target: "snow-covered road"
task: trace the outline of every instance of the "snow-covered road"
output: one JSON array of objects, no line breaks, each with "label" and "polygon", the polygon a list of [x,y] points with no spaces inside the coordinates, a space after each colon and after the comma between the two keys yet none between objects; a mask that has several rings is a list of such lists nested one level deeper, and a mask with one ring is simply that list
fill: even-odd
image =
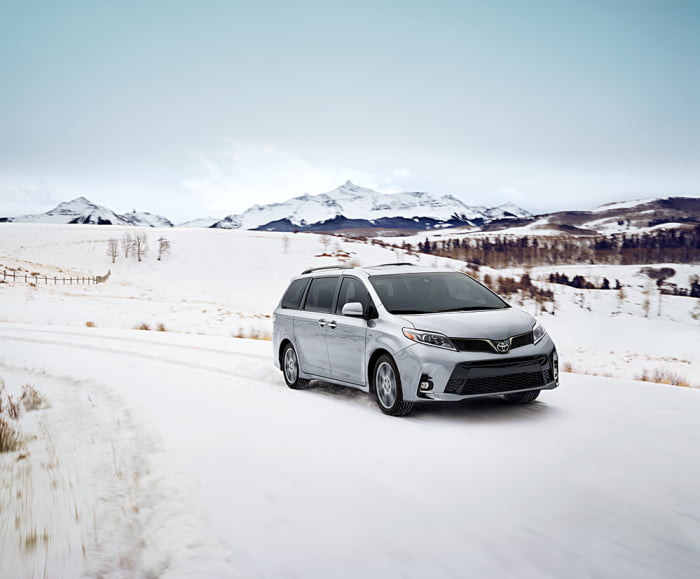
[{"label": "snow-covered road", "polygon": [[[21,460],[2,454],[0,541],[1,550],[30,538],[28,546],[0,559],[0,577],[46,576],[167,577],[580,577],[688,578],[700,576],[700,469],[696,460],[700,439],[700,391],[567,374],[558,390],[544,393],[534,405],[513,408],[496,399],[420,409],[406,419],[384,417],[366,395],[323,385],[301,392],[288,390],[271,362],[270,342],[180,334],[0,323],[0,374],[10,388],[29,382],[41,390],[52,406],[37,413],[25,426],[38,437],[29,441],[29,456]],[[15,493],[19,479],[38,494],[20,500]],[[46,485],[59,491],[39,493]]]}]

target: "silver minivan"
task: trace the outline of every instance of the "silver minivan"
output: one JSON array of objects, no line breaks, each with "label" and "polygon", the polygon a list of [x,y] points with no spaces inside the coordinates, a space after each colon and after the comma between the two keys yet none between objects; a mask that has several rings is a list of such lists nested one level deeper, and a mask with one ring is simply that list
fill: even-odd
[{"label": "silver minivan", "polygon": [[436,401],[458,401],[468,398],[501,395],[510,402],[518,404],[532,403],[543,389],[558,387],[558,356],[554,344],[542,326],[529,314],[513,308],[488,288],[467,275],[453,270],[418,267],[407,264],[386,264],[373,267],[336,266],[310,269],[293,278],[274,313],[273,332],[274,362],[282,371],[286,384],[293,389],[303,389],[314,379],[359,389],[371,393],[384,413],[398,416],[408,414],[416,403]]}]

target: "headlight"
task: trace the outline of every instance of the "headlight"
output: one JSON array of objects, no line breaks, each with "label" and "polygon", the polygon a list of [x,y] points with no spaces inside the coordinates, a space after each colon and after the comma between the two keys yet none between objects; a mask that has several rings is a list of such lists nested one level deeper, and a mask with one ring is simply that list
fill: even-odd
[{"label": "headlight", "polygon": [[457,351],[455,347],[447,336],[439,333],[403,328],[403,333],[409,340],[445,349]]},{"label": "headlight", "polygon": [[533,327],[533,343],[536,344],[547,334],[543,326],[539,322],[535,322],[537,323]]}]

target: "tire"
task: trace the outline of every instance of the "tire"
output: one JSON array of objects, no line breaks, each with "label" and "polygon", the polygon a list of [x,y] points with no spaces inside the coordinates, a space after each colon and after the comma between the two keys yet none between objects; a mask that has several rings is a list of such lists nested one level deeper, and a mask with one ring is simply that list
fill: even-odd
[{"label": "tire", "polygon": [[283,350],[281,361],[282,370],[285,382],[289,388],[297,390],[308,388],[309,380],[305,379],[299,377],[299,363],[295,348],[292,344],[287,344]]},{"label": "tire", "polygon": [[375,363],[372,374],[372,383],[377,403],[382,412],[388,415],[395,416],[403,416],[408,414],[413,409],[413,402],[405,402],[403,399],[401,383],[399,374],[393,359],[387,355],[381,355]]},{"label": "tire", "polygon": [[513,404],[528,404],[534,401],[540,394],[540,390],[533,390],[531,391],[519,392],[507,394],[504,395],[505,400]]}]

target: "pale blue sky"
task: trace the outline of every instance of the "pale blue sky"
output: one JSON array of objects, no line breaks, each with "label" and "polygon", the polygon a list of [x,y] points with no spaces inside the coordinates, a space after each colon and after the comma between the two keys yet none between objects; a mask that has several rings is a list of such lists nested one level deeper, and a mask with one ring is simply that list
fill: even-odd
[{"label": "pale blue sky", "polygon": [[383,191],[420,190],[453,195],[470,204],[493,205],[512,200],[534,213],[566,208],[591,208],[603,202],[647,196],[700,195],[700,2],[663,0],[623,1],[391,1],[133,2],[0,0],[0,215],[42,211],[80,194],[121,212],[134,208],[161,213],[177,221],[204,215],[223,216],[259,202],[280,201],[297,194],[326,192],[348,179]]}]

